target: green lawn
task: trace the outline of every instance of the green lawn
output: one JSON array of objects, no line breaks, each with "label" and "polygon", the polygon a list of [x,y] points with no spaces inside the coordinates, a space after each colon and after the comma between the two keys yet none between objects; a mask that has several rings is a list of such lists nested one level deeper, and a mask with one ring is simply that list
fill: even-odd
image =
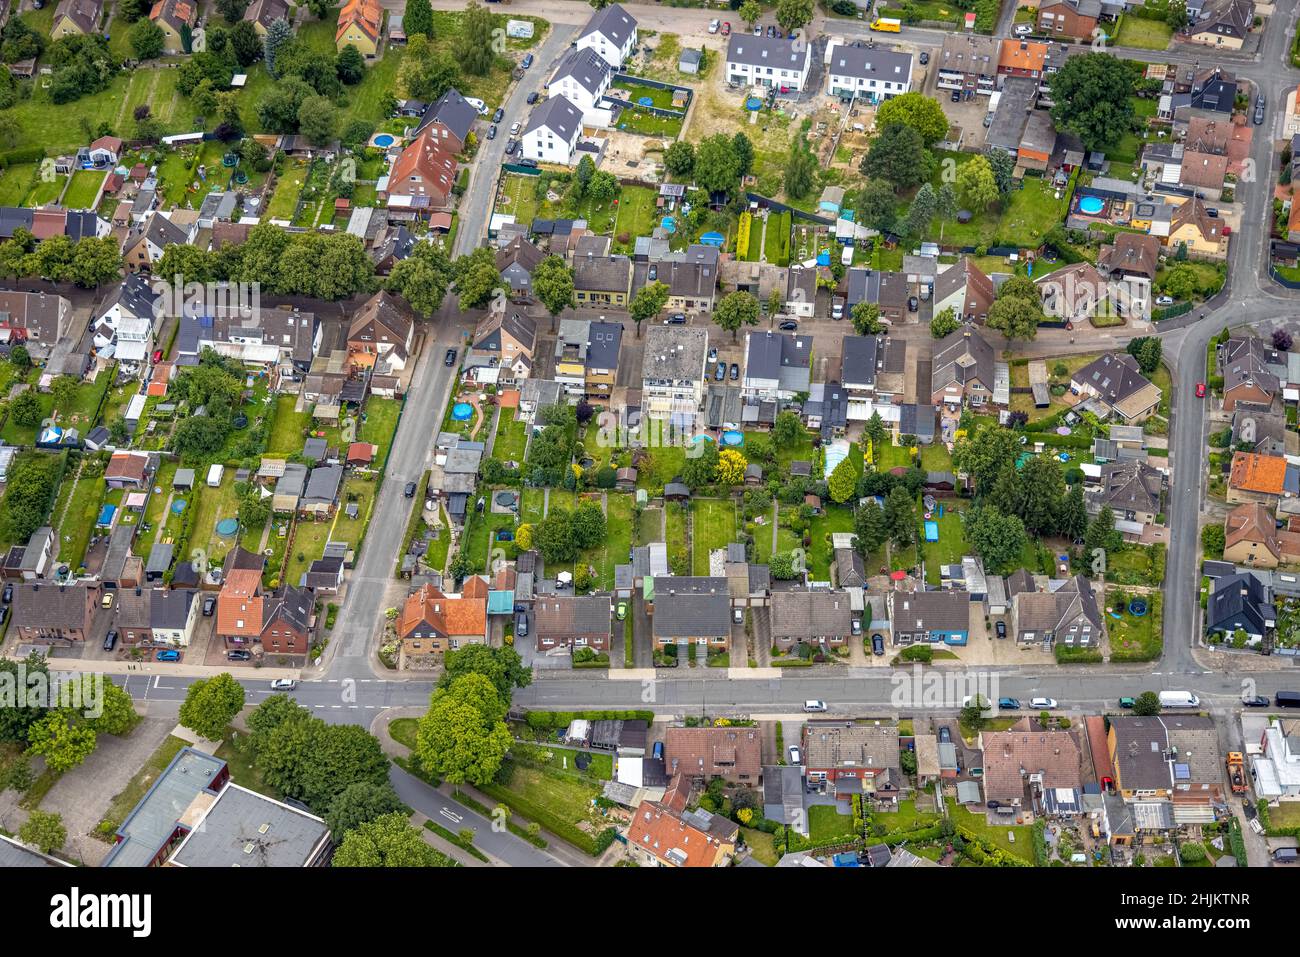
[{"label": "green lawn", "polygon": [[[1013,191],[1007,199],[975,214],[969,223],[950,222],[945,227],[944,240],[949,244],[963,246],[987,246],[1002,242],[1023,247],[1036,245],[1044,235],[1063,220],[1069,197],[1065,194],[1058,200],[1049,184],[1040,177],[1024,177],[1023,188]],[[951,160],[959,166],[971,160],[977,154],[943,152],[935,153],[938,161],[932,183],[936,189],[940,187],[947,172],[946,160]],[[905,215],[909,197],[899,203],[899,216]]]},{"label": "green lawn", "polygon": [[896,467],[908,468],[913,464],[909,449],[894,445],[892,442],[873,450],[875,460],[874,464],[877,471],[887,471]]},{"label": "green lawn", "polygon": [[927,471],[952,471],[951,455],[943,444],[935,442],[930,445],[920,447],[920,467]]},{"label": "green lawn", "polygon": [[929,824],[938,820],[940,816],[937,812],[922,812],[918,811],[915,800],[905,800],[899,802],[897,810],[892,812],[871,812],[872,824],[878,823],[882,824],[891,831],[900,831],[910,829],[915,826]]},{"label": "green lawn", "polygon": [[[940,565],[960,563],[962,557],[970,553],[970,548],[964,537],[964,532],[961,511],[957,509],[952,501],[943,502],[944,512],[942,518],[935,512],[931,519],[939,525],[939,540],[935,542],[924,542],[924,524],[917,529],[922,538],[922,550],[926,567],[926,579],[929,584],[936,585],[940,583]],[[921,523],[925,521],[922,510],[918,507],[918,517]]]},{"label": "green lawn", "polygon": [[38,169],[38,164],[17,164],[0,170],[0,205],[9,206],[18,206],[22,204],[29,192]]},{"label": "green lawn", "polygon": [[[984,815],[973,813],[965,807],[956,804],[952,799],[948,799],[949,816],[957,826],[965,828],[1010,854],[1032,864],[1034,859],[1032,828],[1005,824],[989,825]],[[1014,835],[1014,840],[1008,835]]]},{"label": "green lawn", "polygon": [[297,207],[298,200],[307,177],[308,165],[303,161],[294,160],[286,162],[283,174],[278,179],[264,215],[268,219],[291,220]]},{"label": "green lawn", "polygon": [[605,542],[600,546],[584,554],[582,558],[596,569],[596,575],[599,587],[608,591],[614,587],[614,569],[617,564],[626,563],[632,543],[633,499],[631,495],[610,492],[606,499],[607,533]]},{"label": "green lawn", "polygon": [[513,409],[501,409],[496,435],[492,447],[492,457],[502,461],[523,462],[527,438],[527,425],[523,420],[515,419]]},{"label": "green lawn", "polygon": [[637,237],[650,234],[656,222],[656,192],[652,189],[644,187],[626,186],[621,191],[613,229],[615,240],[626,233],[630,241],[617,244],[630,252]]},{"label": "green lawn", "polygon": [[1125,611],[1118,620],[1110,614],[1110,609],[1106,609],[1104,619],[1109,636],[1110,650],[1110,660],[1144,662],[1158,659],[1162,650],[1161,613],[1161,594],[1151,593],[1145,596],[1150,606],[1147,615],[1136,617]]},{"label": "green lawn", "polygon": [[88,170],[79,170],[73,174],[71,183],[64,196],[63,203],[64,207],[70,209],[95,209],[95,202],[100,187],[106,175],[104,171]]},{"label": "green lawn", "polygon": [[294,411],[297,396],[289,395],[280,395],[275,400],[274,415],[267,443],[267,455],[274,457],[301,453],[305,441],[304,434],[311,424],[311,415],[310,410],[299,413]]},{"label": "green lawn", "polygon": [[642,463],[638,475],[638,487],[647,489],[653,495],[662,490],[663,486],[677,478],[685,464],[685,449],[675,445],[663,445],[647,448],[648,461]]},{"label": "green lawn", "polygon": [[376,468],[382,467],[387,457],[398,423],[401,406],[400,400],[375,397],[367,399],[363,412],[364,419],[357,430],[357,440],[377,445],[378,449],[374,462]]},{"label": "green lawn", "polygon": [[830,805],[814,805],[808,809],[809,838],[816,845],[832,843],[838,839],[851,840],[853,836],[853,819],[851,814],[840,814],[838,808]]},{"label": "green lawn", "polygon": [[834,532],[852,532],[854,528],[853,511],[844,506],[827,505],[823,510],[823,514],[816,516],[812,519],[810,531],[811,541],[809,564],[815,581],[830,581],[830,565],[833,558],[833,551],[828,538]]},{"label": "green lawn", "polygon": [[[63,516],[58,530],[59,536],[58,561],[75,570],[81,565],[91,535],[95,530],[97,516],[105,495],[106,488],[102,475],[84,477],[72,482],[65,479],[52,517]],[[62,511],[65,490],[68,494],[66,511]]]},{"label": "green lawn", "polygon": [[196,508],[190,539],[190,547],[198,549],[206,549],[207,561],[218,564],[236,543],[235,535],[224,537],[217,533],[216,526],[222,519],[238,517],[238,502],[234,488],[233,469],[226,469],[221,485],[215,488],[207,486],[202,472],[196,476],[195,494],[190,496],[189,508]]},{"label": "green lawn", "polygon": [[646,545],[652,542],[664,541],[663,524],[663,510],[658,507],[647,507],[642,511],[639,525],[637,541],[639,545]]},{"label": "green lawn", "polygon": [[1154,50],[1166,50],[1172,38],[1172,31],[1168,25],[1162,21],[1152,20],[1130,15],[1124,18],[1118,33],[1113,40],[1115,46]]},{"label": "green lawn", "polygon": [[685,509],[675,503],[669,503],[666,507],[666,540],[669,563],[673,566],[673,574],[690,574],[691,561],[688,549]]},{"label": "green lawn", "polygon": [[709,556],[711,551],[725,547],[736,540],[736,506],[731,500],[693,499],[691,504],[693,519],[693,574],[708,576],[710,567]]},{"label": "green lawn", "polygon": [[476,514],[467,520],[467,528],[461,539],[461,546],[474,569],[488,571],[495,533],[502,530],[512,530],[515,526],[515,519],[512,514],[487,512],[481,515]]}]

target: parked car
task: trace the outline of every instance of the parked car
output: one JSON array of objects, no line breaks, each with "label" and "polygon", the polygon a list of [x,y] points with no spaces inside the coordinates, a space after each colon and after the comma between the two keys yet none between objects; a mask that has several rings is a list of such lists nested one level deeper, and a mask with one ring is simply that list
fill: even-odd
[{"label": "parked car", "polygon": [[1206,395],[1206,386],[1204,382],[1197,382],[1195,390],[1195,394],[1197,398],[1204,398]]},{"label": "parked car", "polygon": [[499,107],[493,114],[492,119],[492,123],[500,123],[504,117],[504,109]]},{"label": "parked car", "polygon": [[720,21],[715,18],[708,23],[708,34],[717,34],[720,28]]},{"label": "parked car", "polygon": [[998,809],[1003,806],[1000,801],[994,799],[986,802],[986,806],[990,809]]},{"label": "parked car", "polygon": [[953,90],[950,96],[950,101],[955,103],[961,101],[961,90]]},{"label": "parked car", "polygon": [[1125,709],[1131,709],[1135,707],[1135,698],[1128,696],[1124,696],[1119,699],[1118,703],[1120,708]]},{"label": "parked car", "polygon": [[487,140],[492,140],[496,138],[497,132],[497,126],[493,124],[489,126],[487,134]]},{"label": "parked car", "polygon": [[227,652],[227,656],[228,660],[237,661],[249,661],[252,657],[251,652],[246,650],[232,650]]},{"label": "parked car", "polygon": [[767,28],[767,35],[769,38],[773,38],[777,36],[777,31],[775,26],[769,25]]},{"label": "parked car", "polygon": [[1020,700],[1010,697],[1001,697],[998,701],[998,706],[999,710],[1020,710]]},{"label": "parked car", "polygon": [[995,623],[995,630],[997,638],[1001,639],[1005,639],[1007,634],[1007,630],[1005,621],[1000,620]]},{"label": "parked car", "polygon": [[522,158],[518,160],[518,165],[523,167],[536,168],[538,164],[537,160],[530,158]]},{"label": "parked car", "polygon": [[515,632],[516,636],[521,637],[526,636],[528,632],[528,619],[526,613],[521,613],[516,616],[516,621]]},{"label": "parked car", "polygon": [[951,743],[951,734],[948,726],[941,726],[938,730],[938,741],[942,743]]},{"label": "parked car", "polygon": [[1048,697],[1035,697],[1031,699],[1030,705],[1031,709],[1040,710],[1052,710],[1058,708],[1058,703],[1055,699]]},{"label": "parked car", "polygon": [[616,607],[616,614],[617,620],[622,621],[626,619],[628,610],[628,604],[624,601],[619,601]]},{"label": "parked car", "polygon": [[982,126],[987,129],[991,126],[993,119],[993,113],[987,113],[983,119]]},{"label": "parked car", "polygon": [[744,620],[744,614],[743,609],[739,608],[733,609],[733,621],[737,624],[743,624]]},{"label": "parked car", "polygon": [[716,347],[710,349],[707,355],[707,361],[711,363],[717,361],[718,357],[718,351]]},{"label": "parked car", "polygon": [[533,54],[529,53],[524,56],[521,62],[521,67],[526,70],[530,68],[533,64],[534,60]]},{"label": "parked car", "polygon": [[1032,32],[1032,25],[1025,23],[1015,25],[1013,32],[1016,37],[1024,37],[1029,36]]},{"label": "parked car", "polygon": [[799,327],[798,321],[794,319],[788,319],[781,322],[777,327],[782,331],[797,331]]},{"label": "parked car", "polygon": [[510,136],[518,136],[522,129],[522,126],[520,122],[514,122],[510,129]]},{"label": "parked car", "polygon": [[737,363],[733,363],[730,365],[729,376],[730,380],[735,381],[739,379],[739,367]]},{"label": "parked car", "polygon": [[513,155],[520,145],[518,140],[512,138],[507,142],[505,151],[506,155]]},{"label": "parked car", "polygon": [[912,312],[918,311],[919,305],[919,299],[915,296],[910,296],[908,300],[908,310]]},{"label": "parked car", "polygon": [[796,766],[801,764],[801,753],[799,747],[795,745],[790,745],[788,749],[789,759],[789,764]]},{"label": "parked car", "polygon": [[290,691],[295,689],[297,684],[296,680],[289,678],[280,678],[272,681],[270,685],[273,691]]},{"label": "parked car", "polygon": [[1250,696],[1244,696],[1242,700],[1243,706],[1248,707],[1270,707],[1270,700],[1267,696],[1255,695]]},{"label": "parked car", "polygon": [[665,324],[685,324],[687,321],[687,316],[683,313],[674,313],[664,320]]},{"label": "parked car", "polygon": [[861,620],[857,618],[853,618],[851,621],[851,634],[855,636],[862,634],[862,625]]},{"label": "parked car", "polygon": [[112,607],[114,598],[114,593],[111,591],[107,591],[103,596],[101,602],[101,607],[107,609]]},{"label": "parked car", "polygon": [[181,656],[179,651],[174,650],[161,650],[156,653],[155,659],[160,662],[175,662],[179,661]]},{"label": "parked car", "polygon": [[763,30],[762,25],[756,24],[753,29],[753,35],[760,38],[763,34]]},{"label": "parked car", "polygon": [[804,702],[803,711],[809,713],[816,713],[825,712],[828,710],[825,702],[817,699],[809,699]]},{"label": "parked car", "polygon": [[538,92],[534,91],[529,93],[526,99],[526,103],[529,105],[535,104],[539,98]]},{"label": "parked car", "polygon": [[872,645],[873,655],[882,656],[885,654],[885,647],[883,637],[879,634],[872,634]]},{"label": "parked car", "polygon": [[3,603],[7,604],[11,602],[13,593],[13,587],[12,583],[6,583],[3,590],[3,598],[2,596]]},{"label": "parked car", "polygon": [[406,482],[404,489],[404,497],[409,498],[413,498],[417,488],[417,483],[413,481]]},{"label": "parked car", "polygon": [[731,32],[731,25],[729,21],[723,21],[721,28],[721,35],[725,36],[729,36]]},{"label": "parked car", "polygon": [[456,348],[451,348],[446,351],[444,359],[444,364],[449,367],[454,366],[456,362],[458,353]]},{"label": "parked car", "polygon": [[714,377],[716,381],[723,381],[726,376],[726,363],[719,362],[716,367]]},{"label": "parked car", "polygon": [[1174,302],[1173,298],[1167,295],[1162,295],[1157,297],[1156,302],[1157,306],[1171,306]]},{"label": "parked car", "polygon": [[155,365],[162,360],[163,354],[163,350],[157,348],[152,354],[151,360]]},{"label": "parked car", "polygon": [[119,636],[118,631],[114,629],[109,631],[105,638],[102,646],[104,651],[113,651],[117,642]]},{"label": "parked car", "polygon": [[209,595],[204,598],[202,609],[203,616],[207,617],[211,617],[214,612],[217,600],[215,595]]}]

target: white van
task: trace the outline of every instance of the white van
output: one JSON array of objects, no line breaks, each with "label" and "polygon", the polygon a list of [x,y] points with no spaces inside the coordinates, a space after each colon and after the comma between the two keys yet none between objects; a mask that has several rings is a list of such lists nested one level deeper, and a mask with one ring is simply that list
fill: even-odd
[{"label": "white van", "polygon": [[210,468],[207,475],[206,484],[210,487],[219,487],[222,482],[224,474],[224,466],[220,464],[213,464]]},{"label": "white van", "polygon": [[1199,706],[1199,698],[1193,693],[1186,691],[1161,691],[1158,696],[1161,708],[1195,708]]}]

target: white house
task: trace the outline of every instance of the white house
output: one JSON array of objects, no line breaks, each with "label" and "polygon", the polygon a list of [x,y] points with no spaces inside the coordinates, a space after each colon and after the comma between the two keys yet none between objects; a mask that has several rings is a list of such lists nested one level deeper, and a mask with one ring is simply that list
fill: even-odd
[{"label": "white house", "polygon": [[743,396],[759,400],[788,401],[799,393],[810,391],[812,346],[812,337],[765,331],[749,333],[746,340],[745,369],[743,381]]},{"label": "white house", "polygon": [[521,141],[521,156],[541,162],[568,165],[572,163],[577,142],[581,132],[582,111],[564,96],[554,96],[537,106],[530,117]]},{"label": "white house", "polygon": [[125,278],[100,307],[92,327],[94,331],[93,340],[98,356],[115,358],[124,363],[143,364],[152,348],[155,324],[161,321],[155,314],[155,303],[159,297],[155,294],[147,277],[137,273],[128,273]]},{"label": "white house", "polygon": [[733,33],[729,39],[726,58],[726,76],[729,82],[745,85],[762,85],[796,92],[807,86],[811,60],[810,48],[805,41]]},{"label": "white house", "polygon": [[860,42],[849,44],[833,39],[828,46],[825,58],[827,73],[827,93],[847,100],[855,97],[875,103],[911,91],[912,54],[868,46]]},{"label": "white house", "polygon": [[549,97],[563,96],[576,106],[585,114],[593,111],[606,93],[611,83],[612,71],[608,62],[593,50],[579,47],[572,50],[566,55],[552,76],[547,88]]},{"label": "white house", "polygon": [[621,5],[614,3],[596,12],[584,28],[576,43],[578,49],[590,49],[600,55],[613,69],[621,69],[638,41],[637,22]]}]

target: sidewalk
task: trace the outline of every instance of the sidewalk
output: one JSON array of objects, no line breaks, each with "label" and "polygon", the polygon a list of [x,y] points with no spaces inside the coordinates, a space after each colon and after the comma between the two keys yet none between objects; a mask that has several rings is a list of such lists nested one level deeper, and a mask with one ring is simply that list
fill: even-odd
[{"label": "sidewalk", "polygon": [[[207,678],[228,671],[235,677],[268,681],[279,678],[299,679],[299,670],[295,668],[210,666],[175,664],[154,661],[128,662],[101,660],[86,661],[79,659],[51,657],[46,659],[51,671],[151,676]],[[12,660],[22,660],[11,653],[5,656]]]}]

